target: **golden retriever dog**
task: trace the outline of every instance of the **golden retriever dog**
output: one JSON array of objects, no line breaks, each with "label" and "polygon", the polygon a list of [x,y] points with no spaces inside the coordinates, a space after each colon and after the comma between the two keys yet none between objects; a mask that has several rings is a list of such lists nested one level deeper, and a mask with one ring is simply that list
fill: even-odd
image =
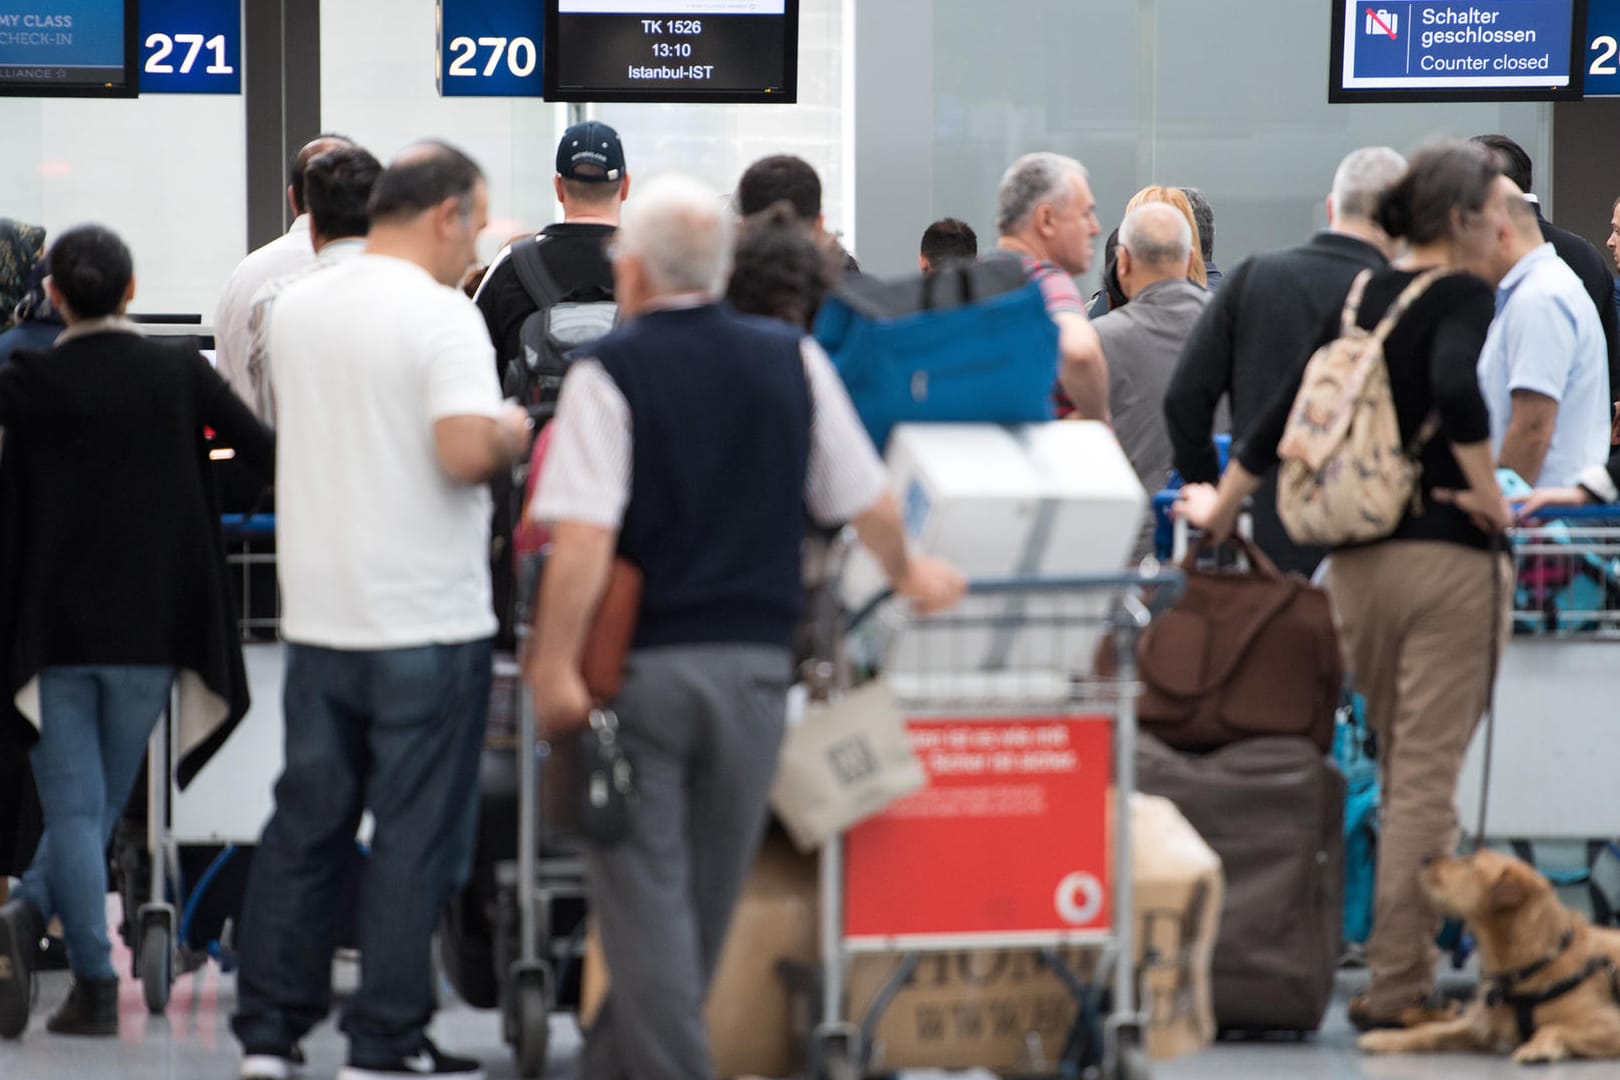
[{"label": "golden retriever dog", "polygon": [[1563,906],[1548,879],[1518,859],[1487,850],[1466,858],[1437,860],[1423,870],[1421,886],[1441,913],[1465,920],[1477,940],[1482,969],[1481,991],[1460,1017],[1404,1030],[1371,1032],[1359,1039],[1362,1051],[1377,1054],[1472,1051],[1510,1053],[1517,1064],[1550,1063],[1572,1058],[1620,1058],[1620,932],[1596,928],[1582,915]]}]

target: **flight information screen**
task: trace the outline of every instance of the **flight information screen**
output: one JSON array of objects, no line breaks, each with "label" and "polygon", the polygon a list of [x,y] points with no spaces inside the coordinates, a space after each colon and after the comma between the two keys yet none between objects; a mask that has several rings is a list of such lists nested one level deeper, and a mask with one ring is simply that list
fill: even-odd
[{"label": "flight information screen", "polygon": [[1584,69],[1586,0],[1335,0],[1329,101],[1530,100],[1578,99],[1581,95]]},{"label": "flight information screen", "polygon": [[796,99],[799,0],[548,0],[545,36],[544,97],[556,101],[755,102],[794,103]]},{"label": "flight information screen", "polygon": [[137,23],[136,0],[29,0],[25,3],[0,3],[0,96],[83,96],[134,97],[138,89],[136,46]]}]

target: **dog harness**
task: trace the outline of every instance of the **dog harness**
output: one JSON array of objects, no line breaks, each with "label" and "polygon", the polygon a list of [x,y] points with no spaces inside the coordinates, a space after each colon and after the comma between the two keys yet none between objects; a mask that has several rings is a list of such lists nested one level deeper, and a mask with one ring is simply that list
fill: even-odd
[{"label": "dog harness", "polygon": [[1534,1009],[1567,995],[1600,973],[1606,973],[1611,997],[1620,1005],[1620,970],[1608,956],[1596,956],[1590,959],[1580,972],[1536,993],[1515,993],[1515,985],[1531,979],[1545,970],[1573,946],[1575,932],[1572,927],[1564,933],[1556,950],[1545,958],[1515,971],[1487,977],[1488,988],[1483,1002],[1490,1007],[1507,1006],[1513,1008],[1522,1043],[1528,1042],[1535,1033]]}]

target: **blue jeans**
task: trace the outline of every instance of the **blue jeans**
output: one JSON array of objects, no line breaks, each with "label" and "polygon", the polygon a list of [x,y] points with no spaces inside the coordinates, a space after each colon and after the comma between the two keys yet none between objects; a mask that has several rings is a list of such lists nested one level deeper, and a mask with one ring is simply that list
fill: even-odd
[{"label": "blue jeans", "polygon": [[362,962],[361,986],[348,1004],[343,1026],[351,1041],[350,1061],[362,1065],[392,1061],[417,1051],[436,1004],[430,949],[436,923],[470,863],[476,825],[477,779],[491,684],[492,642],[372,651],[344,651],[294,644],[288,645],[284,708],[286,764],[276,786],[276,808],[253,860],[240,934],[239,1006],[232,1027],[248,1053],[284,1053],[327,1015],[330,1007],[330,968],[338,927],[345,863],[364,809],[375,815],[375,833],[360,892],[357,924]]},{"label": "blue jeans", "polygon": [[15,893],[48,920],[54,915],[61,917],[72,972],[83,979],[114,979],[106,917],[107,872],[105,849],[128,798],[149,737],[168,700],[175,673],[172,667],[138,666],[69,666],[47,668],[39,675],[41,734],[30,756],[45,822],[44,836]]}]

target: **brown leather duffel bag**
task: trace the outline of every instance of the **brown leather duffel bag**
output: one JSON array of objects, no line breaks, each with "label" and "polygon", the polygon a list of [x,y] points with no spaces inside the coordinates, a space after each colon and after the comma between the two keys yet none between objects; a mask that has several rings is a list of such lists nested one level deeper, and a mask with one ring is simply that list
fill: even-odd
[{"label": "brown leather duffel bag", "polygon": [[[1199,569],[1196,562],[1205,545],[1194,545],[1180,565],[1187,576],[1187,591],[1174,608],[1148,626],[1138,645],[1138,674],[1144,690],[1138,702],[1139,727],[1177,750],[1209,752],[1246,738],[1295,734],[1311,739],[1325,754],[1331,747],[1345,670],[1327,595],[1298,576],[1281,574],[1265,555],[1246,540],[1233,539],[1250,564],[1249,571]],[[1098,674],[1113,675],[1111,641],[1098,654]]]}]

